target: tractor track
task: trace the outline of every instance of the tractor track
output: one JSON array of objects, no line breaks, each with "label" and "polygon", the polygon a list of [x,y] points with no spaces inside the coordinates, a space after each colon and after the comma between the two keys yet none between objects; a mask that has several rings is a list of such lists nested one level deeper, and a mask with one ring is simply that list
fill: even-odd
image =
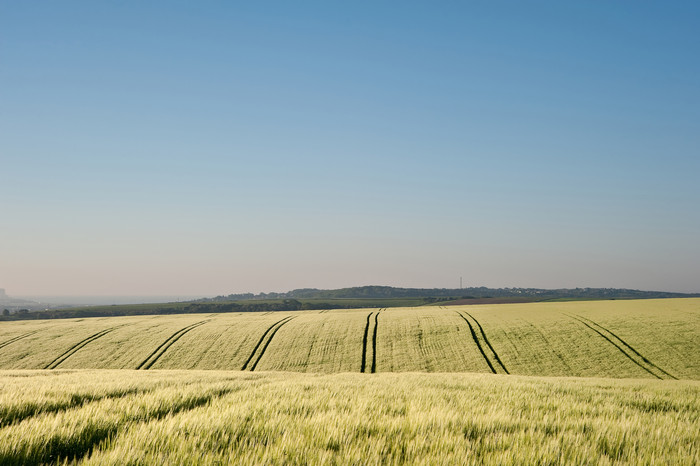
[{"label": "tractor track", "polygon": [[475,322],[479,329],[484,341],[491,351],[494,357],[497,362],[501,367],[506,374],[510,374],[503,363],[495,350],[488,339],[482,327],[477,319],[473,317],[470,313],[464,311],[466,315],[467,315]]},{"label": "tractor track", "polygon": [[[363,373],[376,373],[377,365],[377,337],[378,317],[381,312],[387,308],[381,308],[376,311],[370,312],[367,316],[367,320],[363,336],[363,341],[362,358],[360,372]],[[372,324],[372,316],[374,316],[374,326],[371,332],[372,336],[371,342],[372,346],[372,355],[371,364],[369,363],[367,353],[370,335],[370,328]]]},{"label": "tractor track", "polygon": [[98,339],[114,330],[118,328],[119,326],[103,330],[92,335],[80,341],[72,346],[66,351],[52,361],[43,368],[45,369],[55,369],[62,363],[82,348],[93,341]]},{"label": "tractor track", "polygon": [[288,316],[276,322],[266,329],[262,336],[260,338],[247,360],[245,362],[241,369],[242,371],[246,369],[252,360],[256,353],[258,349],[261,345],[268,334],[274,327],[284,321],[290,320],[292,317]]},{"label": "tractor track", "polygon": [[250,368],[251,371],[254,371],[265,352],[278,330],[283,326],[290,321],[296,317],[290,317],[278,324],[269,335],[268,340],[262,348],[257,358]]},{"label": "tractor track", "polygon": [[[631,346],[611,331],[592,320],[578,315],[573,315],[565,314],[581,323],[598,334],[614,346],[629,359],[638,366],[658,379],[662,379],[664,378],[650,370],[653,368],[665,375],[675,380],[679,380],[676,377],[654,364]],[[623,345],[625,347],[630,351],[636,355],[642,362],[638,361],[622,348]],[[622,345],[622,346],[615,342],[614,339],[619,341]],[[604,334],[603,331],[610,335],[610,337]]]},{"label": "tractor track", "polygon": [[267,334],[278,324],[286,320],[290,319],[292,318],[288,316],[276,322],[266,329],[266,330],[258,341],[250,355],[240,370],[245,370],[255,355],[258,349],[264,340]]},{"label": "tractor track", "polygon": [[570,316],[571,317],[599,335],[611,344],[621,352],[625,356],[632,362],[642,369],[658,379],[662,379],[662,378],[637,361],[631,356],[622,348],[608,337],[601,332],[584,321],[580,319]]},{"label": "tractor track", "polygon": [[184,335],[195,328],[196,328],[210,321],[207,319],[194,323],[179,330],[173,334],[160,345],[143,361],[135,369],[140,369],[147,370],[176,342]]},{"label": "tractor track", "polygon": [[35,330],[12,338],[4,342],[0,343],[0,349],[17,341],[30,336],[39,332],[39,330]]},{"label": "tractor track", "polygon": [[477,346],[484,359],[488,365],[493,374],[497,374],[497,372],[483,349],[483,348],[471,323],[464,315],[456,311],[455,311],[468,325],[473,339]]},{"label": "tractor track", "polygon": [[376,373],[377,353],[377,337],[378,319],[378,315],[385,309],[381,309],[375,313],[374,318],[375,323],[373,331],[372,346],[373,350],[372,359],[371,373]]},{"label": "tractor track", "polygon": [[370,312],[367,316],[367,320],[366,325],[364,331],[363,339],[362,354],[361,367],[360,372],[363,373],[366,371],[367,347],[369,331],[371,317],[374,312]]}]

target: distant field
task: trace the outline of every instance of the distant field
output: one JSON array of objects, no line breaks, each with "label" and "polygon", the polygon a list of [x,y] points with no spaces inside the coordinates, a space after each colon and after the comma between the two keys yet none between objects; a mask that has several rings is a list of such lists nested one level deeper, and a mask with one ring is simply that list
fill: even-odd
[{"label": "distant field", "polygon": [[0,323],[0,369],[195,369],[315,372],[474,372],[529,375],[669,379],[700,379],[700,299],[666,299],[662,300],[606,301],[343,310],[118,317],[10,322]]},{"label": "distant field", "polygon": [[21,312],[8,315],[0,315],[0,322],[5,321],[98,317],[188,314],[215,313],[314,310],[369,308],[382,307],[411,307],[424,305],[440,301],[440,298],[418,297],[403,297],[401,298],[310,298],[288,299],[253,299],[229,301],[195,302],[180,302],[98,305],[71,307],[63,307],[55,309],[35,310],[31,312]]},{"label": "distant field", "polygon": [[328,375],[203,371],[57,371],[0,371],[0,464],[60,463],[66,460],[87,464],[423,464],[694,464],[700,463],[700,381],[546,378],[484,374],[332,374]]}]

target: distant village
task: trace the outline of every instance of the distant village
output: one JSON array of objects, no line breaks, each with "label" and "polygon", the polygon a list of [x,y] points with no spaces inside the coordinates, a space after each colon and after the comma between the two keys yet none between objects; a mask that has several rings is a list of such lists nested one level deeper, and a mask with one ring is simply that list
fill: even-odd
[{"label": "distant village", "polygon": [[22,311],[23,312],[38,310],[46,310],[49,306],[45,303],[40,303],[32,301],[13,298],[7,295],[5,289],[0,288],[0,309],[5,315]]}]

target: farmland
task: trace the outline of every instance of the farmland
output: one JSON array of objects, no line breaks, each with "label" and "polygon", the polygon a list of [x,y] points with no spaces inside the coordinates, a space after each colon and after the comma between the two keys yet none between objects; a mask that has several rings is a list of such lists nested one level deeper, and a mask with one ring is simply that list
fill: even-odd
[{"label": "farmland", "polygon": [[387,463],[557,464],[572,463],[698,463],[700,459],[700,299],[566,302],[310,311],[139,316],[4,322],[0,330],[0,464],[53,463],[67,460],[86,464],[199,463]]},{"label": "farmland", "polygon": [[477,374],[308,374],[269,372],[262,373],[219,371],[87,371],[8,371],[0,374],[0,464],[21,464],[73,460],[89,464],[226,464],[230,462],[249,464],[299,464],[314,463],[391,464],[404,463],[498,464],[645,463],[697,464],[700,459],[700,383],[695,381],[547,378]]},{"label": "farmland", "polygon": [[700,379],[700,299],[601,301],[468,306],[362,309],[347,310],[142,316],[7,322],[0,327],[0,369],[185,369],[283,371],[322,373],[349,372],[473,372],[522,375],[670,379]]}]

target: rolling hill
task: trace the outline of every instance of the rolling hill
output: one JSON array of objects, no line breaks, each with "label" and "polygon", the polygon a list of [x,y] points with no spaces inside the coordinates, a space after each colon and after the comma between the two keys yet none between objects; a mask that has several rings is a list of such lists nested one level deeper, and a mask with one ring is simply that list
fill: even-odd
[{"label": "rolling hill", "polygon": [[527,375],[673,379],[700,379],[700,299],[666,299],[661,300],[598,301],[344,310],[117,317],[7,322],[0,327],[0,369],[188,369],[314,372],[472,372]]}]

